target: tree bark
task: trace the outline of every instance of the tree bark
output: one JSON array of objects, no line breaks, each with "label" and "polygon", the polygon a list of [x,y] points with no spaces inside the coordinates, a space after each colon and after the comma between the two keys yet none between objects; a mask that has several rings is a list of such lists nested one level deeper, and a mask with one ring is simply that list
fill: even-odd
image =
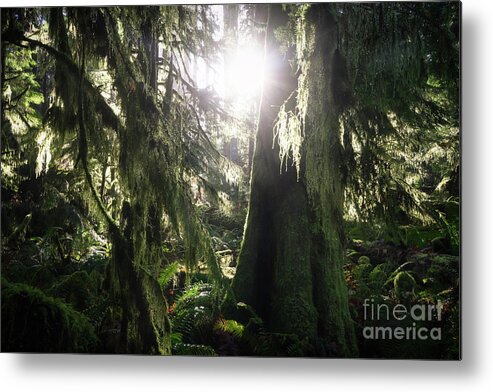
[{"label": "tree bark", "polygon": [[[273,127],[280,107],[297,87],[297,79],[274,36],[274,29],[286,23],[287,17],[279,5],[271,5],[266,34],[266,63],[268,68],[263,89],[253,162],[249,207],[245,232],[236,275],[233,281],[233,291],[237,300],[252,305],[271,332],[291,333],[314,342],[318,348],[315,355],[332,356],[355,356],[357,351],[347,300],[347,292],[343,278],[342,187],[336,153],[339,129],[337,105],[332,105],[337,98],[332,90],[332,65],[337,41],[330,17],[318,15],[328,13],[321,7],[315,6],[308,16],[313,19],[315,46],[310,59],[311,65],[307,74],[310,100],[308,104],[304,159],[299,182],[295,167],[290,166],[281,172],[277,142],[273,148]],[[322,175],[323,183],[313,187],[313,175]]]}]

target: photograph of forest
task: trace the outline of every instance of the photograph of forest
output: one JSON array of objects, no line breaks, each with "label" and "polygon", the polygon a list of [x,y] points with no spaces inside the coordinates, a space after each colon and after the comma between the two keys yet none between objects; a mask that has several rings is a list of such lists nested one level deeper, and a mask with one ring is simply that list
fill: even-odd
[{"label": "photograph of forest", "polygon": [[313,357],[460,360],[460,59],[461,11],[459,2],[333,2],[329,3],[17,8],[1,8],[1,352],[91,353],[208,356]]}]

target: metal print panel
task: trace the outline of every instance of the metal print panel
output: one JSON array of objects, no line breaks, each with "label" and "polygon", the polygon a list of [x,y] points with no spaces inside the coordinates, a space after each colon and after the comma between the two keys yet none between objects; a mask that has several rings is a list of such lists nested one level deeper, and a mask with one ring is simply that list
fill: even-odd
[{"label": "metal print panel", "polygon": [[163,355],[375,358],[460,360],[460,2],[374,2],[368,3],[186,5],[103,7],[8,8],[1,9],[2,110],[1,115],[2,184],[1,349],[7,352],[105,353]]}]

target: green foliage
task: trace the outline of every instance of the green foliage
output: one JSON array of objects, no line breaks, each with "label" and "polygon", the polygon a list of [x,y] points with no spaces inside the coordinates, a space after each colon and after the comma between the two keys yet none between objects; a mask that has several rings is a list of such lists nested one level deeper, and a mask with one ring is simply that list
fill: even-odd
[{"label": "green foliage", "polygon": [[374,267],[372,271],[368,274],[368,280],[372,289],[377,290],[381,289],[385,284],[387,280],[389,267],[388,263],[381,263]]},{"label": "green foliage", "polygon": [[406,298],[414,294],[414,290],[416,286],[416,282],[412,275],[405,271],[401,271],[394,277],[394,292],[397,298],[402,299]]},{"label": "green foliage", "polygon": [[[381,241],[369,242],[358,241],[351,244],[360,252],[350,252],[349,263],[345,265],[346,281],[349,291],[349,298],[352,316],[356,323],[361,355],[365,357],[378,358],[409,358],[458,359],[459,341],[460,336],[458,324],[460,319],[459,311],[458,280],[458,272],[459,260],[457,256],[431,252],[429,247],[425,247],[422,252],[387,244]],[[372,319],[367,311],[367,319],[363,318],[364,312],[363,302],[371,299],[375,310],[378,305],[392,307],[398,304],[404,304],[408,310],[412,305],[436,305],[440,299],[443,306],[441,321],[419,321],[414,323],[419,327],[441,327],[442,339],[437,341],[427,340],[367,340],[362,337],[363,327],[370,326],[413,327],[412,320],[406,319],[397,324],[391,317],[387,320],[384,310],[379,321]],[[371,256],[371,263],[358,263],[358,256],[361,253]],[[368,267],[369,273],[363,275],[359,270],[363,266]]]},{"label": "green foliage", "polygon": [[194,344],[180,343],[175,343],[173,346],[173,355],[188,356],[217,356],[217,354],[213,348],[209,346],[203,345]]},{"label": "green foliage", "polygon": [[27,230],[29,223],[32,217],[32,214],[27,214],[22,221],[4,241],[5,244],[7,244],[11,241],[15,239],[22,241],[25,239],[26,230]]},{"label": "green foliage", "polygon": [[260,336],[254,347],[254,351],[255,355],[269,357],[301,357],[309,355],[313,348],[313,346],[305,339],[300,340],[298,336],[287,334],[269,334],[264,336]]},{"label": "green foliage", "polygon": [[239,339],[243,338],[244,326],[235,320],[231,320],[219,319],[214,326],[214,329],[222,331],[229,333],[233,336],[238,339]]},{"label": "green foliage", "polygon": [[458,198],[450,197],[444,202],[439,206],[443,211],[439,209],[436,210],[440,220],[440,230],[443,237],[449,239],[453,251],[458,255],[458,250],[460,239],[460,214],[459,203]]},{"label": "green foliage", "polygon": [[91,352],[96,348],[97,340],[93,327],[84,315],[76,311],[63,300],[46,295],[43,291],[28,285],[19,283],[11,283],[2,278],[2,350],[7,351],[40,352]]},{"label": "green foliage", "polygon": [[[195,208],[190,192],[191,180],[199,179],[212,190],[218,184],[226,188],[240,178],[240,170],[219,153],[210,138],[221,109],[211,94],[202,94],[188,73],[189,59],[199,57],[207,61],[215,56],[218,46],[214,36],[217,24],[209,6],[186,7],[167,6],[163,7],[144,7],[20,9],[2,10],[2,53],[8,66],[2,74],[3,96],[9,102],[2,114],[2,168],[7,168],[9,189],[15,190],[20,180],[19,163],[27,163],[31,171],[27,177],[43,177],[45,183],[59,191],[50,175],[50,167],[74,175],[60,196],[71,198],[79,193],[83,219],[92,220],[88,226],[96,225],[96,235],[108,240],[111,259],[105,287],[125,311],[115,310],[114,314],[127,315],[132,320],[120,320],[124,324],[148,316],[158,339],[167,339],[167,329],[161,292],[156,286],[168,284],[171,272],[162,266],[167,264],[162,246],[166,236],[178,238],[183,244],[183,259],[189,271],[204,263],[220,292],[223,281],[210,237]],[[88,228],[75,224],[76,231],[68,230],[65,223],[48,228],[50,235],[37,235],[39,242],[32,245],[69,265],[73,259],[85,262],[92,235],[87,236]],[[67,282],[58,281],[52,290],[58,295],[68,295],[69,286],[82,290],[79,280],[85,276],[81,271],[77,277],[65,278]],[[62,205],[59,195],[50,192],[46,195],[43,215],[52,206]],[[85,293],[80,292],[70,299],[81,301],[77,306],[86,306]],[[100,287],[103,275],[98,268],[91,273]],[[135,325],[142,337],[153,335],[142,330],[145,321]],[[159,84],[163,78],[166,83],[163,91]],[[170,349],[163,346],[157,350],[163,352]],[[37,140],[35,147],[31,147],[30,140]],[[133,286],[130,290],[123,288],[127,283]],[[136,309],[143,304],[148,309]]]},{"label": "green foliage", "polygon": [[73,306],[77,311],[83,311],[89,307],[94,301],[94,295],[96,292],[95,282],[86,271],[77,271],[71,274],[62,277],[46,292],[54,297],[62,298]]},{"label": "green foliage", "polygon": [[[335,3],[330,5],[311,5],[291,6],[289,23],[275,32],[286,53],[297,53],[291,60],[298,77],[298,86],[281,107],[274,129],[274,138],[279,144],[281,166],[291,159],[299,178],[304,146],[308,153],[316,156],[329,155],[341,162],[341,178],[345,187],[346,216],[351,219],[372,220],[379,219],[388,226],[408,220],[439,224],[442,220],[432,204],[438,199],[442,201],[451,195],[458,196],[458,188],[450,185],[445,192],[446,184],[456,184],[459,164],[459,88],[459,10],[458,5],[449,3],[435,4],[424,3],[352,4]],[[318,101],[328,100],[318,112],[334,113],[339,123],[330,125],[335,136],[329,143],[328,151],[316,151],[324,146],[319,139],[316,144],[308,144],[309,136],[305,128],[311,121],[307,107],[307,97]],[[325,67],[336,75],[331,86],[332,100],[310,84],[321,72],[320,67]],[[328,170],[311,171],[308,157],[306,178],[309,190],[316,195],[324,192],[323,187]],[[317,28],[321,31],[332,24],[337,26],[337,43],[334,54],[331,40],[319,43],[315,32]],[[324,52],[327,64],[322,65],[311,55],[315,52]],[[315,128],[328,126],[316,123]]]},{"label": "green foliage", "polygon": [[355,267],[354,272],[355,276],[358,280],[359,282],[363,282],[368,280],[370,272],[372,271],[373,267],[370,263],[360,263]]},{"label": "green foliage", "polygon": [[[436,196],[431,194],[446,178],[450,179],[459,166],[458,124],[459,37],[453,26],[458,24],[459,12],[456,4],[390,4],[367,5],[347,5],[335,6],[341,15],[340,22],[342,34],[341,45],[347,60],[352,89],[358,102],[343,114],[342,127],[345,156],[350,160],[349,187],[346,193],[347,201],[354,205],[358,215],[366,219],[377,216],[387,217],[387,221],[399,222],[405,216],[425,222],[438,221],[437,217],[429,203]],[[432,29],[429,20],[434,20]],[[404,19],[406,23],[395,22]]]},{"label": "green foliage", "polygon": [[[241,201],[246,189],[240,158],[235,164],[223,152],[240,128],[212,88],[200,88],[189,67],[196,59],[210,67],[221,53],[216,16],[209,5],[180,6],[2,9],[2,277],[2,337],[3,349],[12,351],[91,352],[98,348],[98,337],[115,330],[124,351],[151,335],[148,351],[192,355],[244,352],[254,355],[281,355],[332,354],[338,351],[329,343],[312,342],[290,334],[268,334],[261,319],[251,310],[243,309],[243,319],[224,319],[217,308],[229,286],[220,262],[234,270],[242,238],[245,209]],[[351,251],[345,273],[353,301],[369,296],[385,303],[446,301],[451,328],[446,331],[447,343],[459,337],[457,286],[460,216],[459,211],[459,13],[457,4],[336,4],[324,5],[286,5],[291,20],[274,32],[297,77],[296,89],[279,108],[273,131],[273,142],[278,144],[281,169],[294,164],[299,182],[305,187],[318,220],[310,229],[320,234],[320,244],[330,244],[330,261],[343,261],[343,210],[350,220],[348,235],[363,240]],[[186,264],[187,279],[209,281],[188,286],[170,306],[171,331],[162,292],[176,273],[178,262]],[[303,299],[296,298],[286,306],[294,313],[308,309]],[[337,26],[337,39],[327,41],[324,28]],[[376,239],[392,242],[408,250],[371,243]],[[342,286],[322,297],[332,301],[340,295]],[[340,314],[341,308],[330,304],[330,314]],[[191,187],[202,189],[198,200]]]},{"label": "green foliage", "polygon": [[299,357],[315,355],[326,355],[331,353],[315,351],[315,342],[310,341],[308,337],[302,338],[294,334],[274,333],[266,331],[263,320],[254,313],[246,325],[241,330],[241,340],[248,348],[250,355],[274,357]]},{"label": "green foliage", "polygon": [[161,287],[165,288],[171,281],[177,272],[179,267],[179,263],[178,262],[174,262],[166,266],[166,268],[162,270],[160,274],[159,273],[158,281]]},{"label": "green foliage", "polygon": [[210,335],[213,329],[214,322],[215,318],[214,311],[213,299],[211,295],[211,286],[201,283],[197,283],[187,288],[177,299],[172,308],[172,313],[170,317],[173,332],[181,335],[183,342],[190,343],[195,342],[210,343]]},{"label": "green foliage", "polygon": [[459,265],[457,256],[445,255],[437,255],[431,258],[431,264],[429,269],[425,278],[425,287],[432,292],[441,293],[449,289],[458,285],[459,275]]}]

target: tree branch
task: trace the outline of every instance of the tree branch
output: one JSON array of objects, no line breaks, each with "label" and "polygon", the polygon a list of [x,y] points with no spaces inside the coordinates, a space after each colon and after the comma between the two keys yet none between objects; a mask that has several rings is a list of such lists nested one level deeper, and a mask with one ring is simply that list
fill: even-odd
[{"label": "tree branch", "polygon": [[[80,72],[79,68],[70,57],[66,54],[49,45],[43,43],[37,40],[22,36],[16,36],[16,40],[10,40],[9,36],[3,37],[5,41],[18,46],[26,47],[19,42],[23,41],[27,41],[30,45],[44,49],[58,61],[62,62],[66,66],[68,71],[75,77],[78,77]],[[98,89],[92,85],[92,84],[84,75],[83,85],[85,90],[96,99],[96,107],[100,110],[104,123],[108,126],[117,131],[120,126],[120,121],[119,119],[101,95]]]}]

